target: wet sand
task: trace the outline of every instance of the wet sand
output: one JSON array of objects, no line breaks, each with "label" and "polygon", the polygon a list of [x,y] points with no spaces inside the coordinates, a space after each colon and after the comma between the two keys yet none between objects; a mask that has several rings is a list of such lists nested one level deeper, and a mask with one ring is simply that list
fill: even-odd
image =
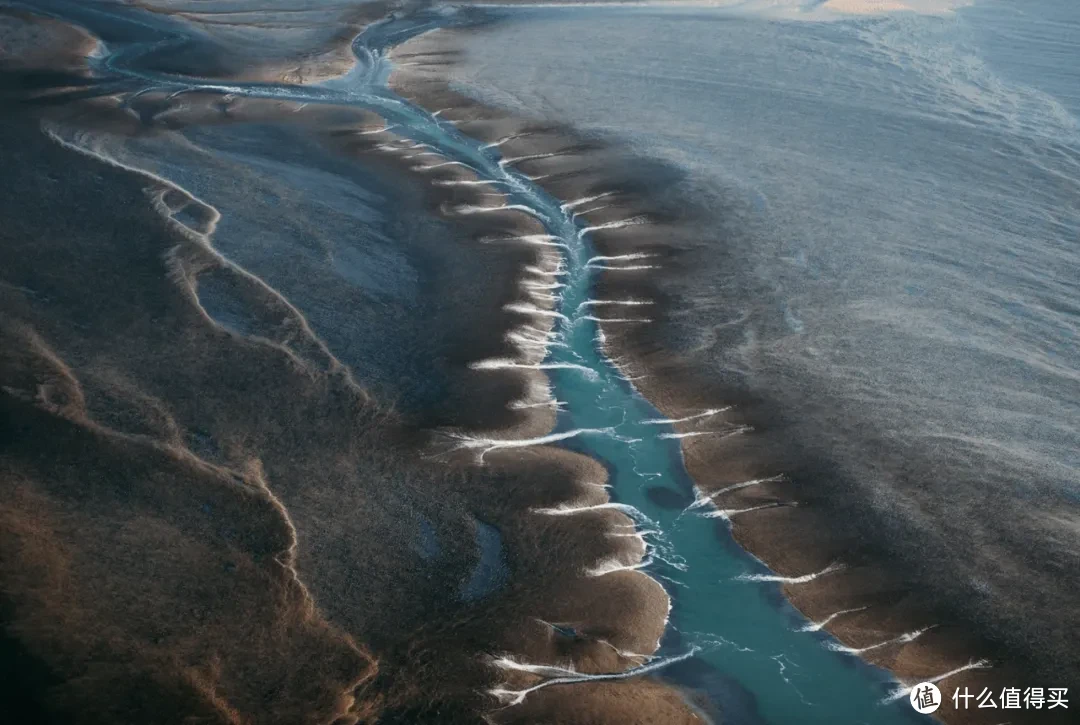
[{"label": "wet sand", "polygon": [[[499,692],[532,687],[546,676],[498,666],[499,656],[534,663],[571,663],[578,672],[619,672],[641,665],[663,633],[668,597],[654,581],[632,569],[592,575],[599,562],[634,565],[644,554],[640,539],[605,535],[632,522],[619,511],[601,509],[567,518],[534,510],[605,502],[603,467],[582,456],[545,446],[487,451],[464,442],[540,436],[554,425],[551,408],[514,405],[541,401],[546,391],[542,372],[476,364],[528,354],[510,336],[546,305],[521,282],[526,270],[552,263],[544,248],[500,242],[538,232],[534,219],[513,210],[462,214],[462,207],[498,205],[485,191],[446,182],[470,180],[458,167],[437,167],[366,113],[193,94],[84,95],[41,74],[50,52],[4,65],[3,145],[4,264],[0,266],[0,407],[0,478],[4,485],[0,598],[4,625],[4,670],[22,673],[0,693],[0,708],[39,722],[144,723],[196,715],[208,722],[480,722],[480,718],[595,722],[596,713],[635,712],[643,721],[692,722],[696,717],[671,688],[657,684],[602,682],[540,688],[518,707],[500,711]],[[413,299],[392,304],[328,284],[320,307],[304,290],[327,269],[300,256],[253,255],[259,270],[245,265],[251,241],[244,238],[246,214],[270,229],[293,229],[289,175],[242,171],[255,158],[288,169],[293,148],[304,150],[303,170],[328,169],[347,188],[377,178],[401,243],[423,271],[430,308]],[[332,240],[336,211],[305,212],[299,239]],[[418,369],[372,356],[362,339],[384,314],[380,348],[405,350]],[[328,258],[346,279],[361,274],[367,265],[336,247]],[[21,16],[12,33],[38,33],[38,20]],[[59,47],[81,32],[60,27],[49,35]],[[443,381],[434,395],[415,390],[428,376]],[[235,152],[234,127],[246,138],[243,157]],[[244,183],[217,185],[232,173]]]},{"label": "wet sand", "polygon": [[[86,722],[147,722],[189,711],[214,722],[636,722],[694,722],[704,715],[678,689],[651,677],[545,686],[510,708],[503,705],[552,676],[512,665],[571,665],[579,673],[619,673],[642,665],[664,632],[669,599],[656,582],[631,568],[590,576],[604,561],[631,567],[645,555],[640,539],[605,535],[631,520],[613,509],[547,516],[543,509],[604,503],[606,470],[586,457],[551,447],[501,448],[491,442],[540,437],[555,424],[543,372],[502,363],[536,363],[539,351],[519,336],[541,334],[550,303],[535,276],[554,264],[550,249],[520,240],[543,232],[530,215],[512,209],[465,170],[399,137],[371,113],[284,102],[161,93],[77,100],[70,86],[40,75],[57,54],[16,51],[3,67],[5,92],[52,102],[4,112],[3,238],[0,473],[5,492],[0,603],[13,669],[26,674],[1,695],[46,722],[83,712]],[[813,621],[826,623],[840,641],[909,683],[988,658],[995,666],[950,677],[951,685],[1046,684],[1041,639],[985,631],[918,569],[851,523],[860,514],[820,485],[834,473],[792,444],[769,403],[715,379],[672,352],[668,322],[688,301],[658,287],[692,257],[706,210],[674,209],[652,192],[680,173],[564,127],[491,109],[448,89],[444,72],[469,33],[439,30],[397,48],[392,87],[472,137],[499,145],[505,157],[589,222],[604,257],[598,298],[646,301],[651,325],[603,324],[607,345],[646,396],[672,419],[733,405],[708,426],[753,427],[729,437],[686,436],[682,450],[698,488],[728,513],[736,539],[781,575],[796,578],[844,565],[817,578],[783,584],[785,595]],[[248,63],[252,50],[274,34],[266,25],[182,13],[176,20],[215,38],[193,55],[164,58],[165,67],[230,79],[308,81],[347,70],[350,27]],[[373,206],[390,212],[354,249],[332,245],[357,220],[298,203],[304,188],[288,176],[314,169],[333,177],[320,191],[385,189]],[[237,220],[313,243],[320,261],[265,253]],[[371,268],[398,270],[379,229],[394,231],[428,297],[406,295],[408,273],[370,280]],[[81,30],[18,16],[12,36],[46,31],[57,47],[92,48]],[[998,718],[945,710],[947,722],[1000,722]],[[75,52],[62,55],[65,72],[84,74]],[[376,287],[380,295],[359,294],[337,277]],[[626,310],[596,308],[597,318],[618,319]],[[371,352],[404,350],[400,360]],[[234,32],[250,47],[236,52]]]},{"label": "wet sand", "polygon": [[[1061,608],[1040,622],[1037,617],[993,616],[974,610],[926,564],[934,558],[896,546],[861,503],[846,496],[841,473],[799,441],[771,401],[716,373],[679,339],[678,317],[704,293],[678,287],[688,264],[702,264],[701,251],[709,246],[711,267],[724,265],[724,248],[712,246],[714,210],[695,208],[693,199],[667,196],[684,175],[678,169],[637,157],[610,140],[585,137],[571,129],[484,105],[454,89],[445,81],[453,64],[473,42],[483,42],[482,32],[454,29],[421,36],[395,49],[392,85],[399,93],[453,121],[465,133],[495,144],[514,166],[559,199],[567,201],[592,232],[594,244],[604,258],[594,262],[601,274],[595,298],[645,302],[651,324],[624,325],[625,308],[598,308],[606,349],[640,391],[670,419],[694,418],[678,425],[687,467],[701,495],[711,498],[717,509],[718,546],[728,534],[777,573],[783,593],[806,617],[866,661],[887,669],[908,685],[950,674],[942,690],[1038,686],[1046,682],[1077,683],[1080,679],[1057,625]],[[936,716],[949,723],[999,723],[1002,714],[995,710],[955,710],[947,701]],[[1009,722],[1067,722],[1067,711],[1009,712]],[[702,420],[701,411],[725,411]]]}]

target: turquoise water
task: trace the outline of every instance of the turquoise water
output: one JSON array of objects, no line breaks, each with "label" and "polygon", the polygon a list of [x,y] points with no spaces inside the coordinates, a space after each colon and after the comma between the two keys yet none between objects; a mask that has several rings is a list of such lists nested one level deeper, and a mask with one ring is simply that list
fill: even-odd
[{"label": "turquoise water", "polygon": [[[675,659],[694,651],[692,660],[681,660],[670,669],[674,676],[696,663],[694,684],[707,690],[730,723],[901,723],[917,718],[903,697],[890,698],[897,686],[886,672],[861,664],[855,657],[828,649],[828,636],[799,630],[808,624],[780,597],[777,584],[745,578],[769,573],[759,562],[740,550],[704,508],[677,512],[654,505],[646,495],[646,487],[665,487],[692,501],[692,485],[683,466],[678,440],[669,437],[674,431],[603,354],[595,321],[589,319],[593,269],[587,263],[594,254],[584,229],[561,204],[523,176],[501,166],[497,149],[483,149],[481,143],[391,93],[385,86],[388,68],[383,55],[392,45],[428,28],[455,22],[454,11],[422,11],[378,24],[361,35],[355,46],[361,65],[346,78],[317,87],[251,83],[225,84],[137,69],[141,54],[157,46],[134,45],[101,61],[104,68],[164,90],[188,90],[363,107],[381,114],[400,135],[431,146],[448,158],[468,164],[480,177],[500,182],[514,204],[526,205],[565,246],[562,296],[558,308],[566,318],[557,325],[559,346],[553,346],[546,362],[572,366],[549,371],[555,398],[566,405],[558,420],[559,432],[588,431],[567,439],[565,446],[603,461],[611,473],[611,497],[636,511],[637,525],[650,545],[645,571],[663,583],[674,603],[659,656]],[[648,317],[647,306],[618,308],[629,318]]]},{"label": "turquoise water", "polygon": [[[827,635],[796,631],[808,623],[779,597],[777,584],[739,578],[769,573],[758,561],[739,550],[730,537],[718,537],[717,521],[694,512],[671,511],[654,505],[645,494],[646,488],[661,486],[692,499],[692,484],[682,464],[680,446],[670,425],[656,422],[664,417],[638,393],[601,351],[596,323],[589,319],[593,269],[586,263],[595,254],[581,225],[561,208],[561,204],[523,176],[499,166],[497,149],[481,150],[480,145],[420,109],[411,106],[387,113],[388,120],[402,125],[396,131],[415,140],[430,144],[448,157],[468,163],[484,179],[504,181],[511,203],[528,206],[542,219],[548,232],[566,244],[564,286],[558,309],[568,318],[557,325],[559,346],[553,346],[545,362],[575,367],[549,370],[555,399],[565,404],[556,431],[608,431],[577,435],[564,445],[602,461],[611,473],[612,499],[637,509],[639,529],[647,532],[650,553],[644,570],[663,582],[674,603],[661,656],[678,656],[697,646],[696,658],[714,669],[704,680],[730,723],[897,723],[923,719],[911,710],[905,697],[889,699],[897,686],[888,673],[862,664],[851,656],[827,649]],[[617,307],[625,318],[647,318],[648,306]],[[375,56],[368,78],[385,79],[386,73]],[[369,51],[379,41],[361,36]],[[374,29],[376,38],[388,28]]]}]

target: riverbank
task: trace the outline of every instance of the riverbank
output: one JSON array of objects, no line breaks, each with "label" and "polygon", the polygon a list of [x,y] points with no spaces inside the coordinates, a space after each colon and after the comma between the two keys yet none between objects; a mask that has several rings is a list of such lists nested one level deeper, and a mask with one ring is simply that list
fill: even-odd
[{"label": "riverbank", "polygon": [[[88,722],[146,722],[194,712],[211,722],[475,722],[515,693],[552,678],[516,664],[572,662],[577,673],[619,673],[647,663],[663,632],[668,598],[657,584],[634,569],[645,553],[641,538],[606,534],[634,526],[624,512],[606,506],[605,469],[580,453],[512,442],[544,436],[556,420],[537,340],[547,340],[556,298],[537,288],[560,264],[532,215],[501,206],[500,197],[440,150],[385,129],[389,122],[338,97],[333,104],[155,87],[86,71],[84,89],[50,85],[41,61],[6,69],[4,88],[49,104],[17,106],[3,118],[8,209],[2,244],[12,262],[3,266],[3,440],[0,473],[6,485],[3,572],[5,668],[27,672],[3,692],[4,709],[41,722],[62,721],[76,707]],[[542,690],[503,714],[510,722],[542,717],[587,722],[600,712],[689,723],[696,719],[669,687],[610,679]],[[536,514],[564,506],[597,507],[572,516]],[[140,58],[137,36],[112,49]]]},{"label": "riverbank", "polygon": [[[454,61],[482,34],[447,30],[405,38],[456,21],[453,12],[435,7],[367,26],[346,74],[316,86],[259,75],[203,77],[146,53],[173,25],[116,40],[85,88],[50,85],[50,76],[15,74],[11,89],[30,79],[57,110],[25,109],[10,127],[15,172],[5,178],[14,221],[3,240],[21,262],[4,269],[5,306],[19,329],[7,334],[4,403],[24,425],[20,444],[0,453],[4,481],[18,480],[35,495],[19,503],[17,551],[52,546],[79,553],[64,584],[70,600],[26,586],[31,571],[55,571],[55,559],[17,558],[4,563],[5,628],[54,678],[38,695],[59,711],[99,694],[118,704],[108,722],[154,719],[125,700],[123,678],[90,678],[90,696],[71,685],[93,656],[155,681],[147,707],[210,713],[213,721],[478,722],[697,721],[704,712],[738,722],[911,722],[913,715],[884,673],[855,659],[978,688],[1025,682],[1007,667],[964,669],[998,652],[970,636],[898,561],[837,527],[859,509],[835,509],[827,468],[793,444],[786,422],[766,400],[692,365],[671,343],[676,317],[708,297],[687,298],[671,283],[715,268],[700,245],[713,211],[656,194],[677,187],[682,171],[562,126],[497,110],[446,85]],[[167,449],[190,466],[234,492],[256,491],[251,519],[270,534],[238,532],[194,501],[159,498],[187,481],[139,493],[153,515],[132,512],[122,490],[116,517],[162,519],[190,534],[169,550],[190,555],[191,572],[154,559],[151,574],[164,583],[199,582],[197,569],[257,571],[250,598],[264,603],[284,588],[287,607],[268,610],[272,644],[248,637],[272,661],[283,625],[304,617],[295,648],[337,663],[305,691],[287,662],[259,663],[255,679],[214,648],[228,643],[227,626],[201,626],[207,610],[194,605],[191,622],[156,631],[157,606],[183,611],[184,591],[92,609],[92,583],[114,578],[116,562],[160,541],[138,531],[117,540],[112,520],[86,506],[68,469],[123,481],[143,472],[135,455],[106,460],[95,437],[63,471],[35,462],[55,455],[44,432],[59,424]],[[56,645],[31,612],[87,612]],[[261,709],[254,705],[263,676],[286,682]],[[768,571],[730,543],[729,522],[739,540],[774,567]],[[395,47],[390,86],[384,89],[382,51]],[[773,594],[777,578],[810,622]],[[659,676],[694,690],[691,708]],[[211,540],[213,552],[196,555],[187,539]],[[184,652],[190,659],[162,660],[159,650]],[[216,547],[241,553],[221,564]],[[227,607],[210,612],[223,621],[236,614]],[[119,639],[101,641],[99,623]],[[45,114],[47,137],[33,126]]]},{"label": "riverbank", "polygon": [[[688,273],[687,264],[701,264],[701,236],[709,236],[710,209],[693,209],[693,199],[665,197],[662,190],[681,179],[678,170],[653,164],[544,120],[506,112],[520,103],[490,87],[482,105],[450,82],[454,60],[467,57],[470,44],[484,42],[484,31],[444,30],[415,39],[394,52],[402,62],[390,80],[404,95],[452,120],[463,131],[495,144],[516,168],[559,199],[575,205],[601,257],[593,263],[601,274],[594,298],[642,303],[638,309],[619,306],[596,309],[609,353],[649,400],[677,424],[686,461],[702,501],[709,498],[719,514],[716,526],[720,541],[730,535],[770,566],[789,600],[819,628],[833,633],[848,652],[893,672],[908,684],[947,675],[947,687],[996,688],[1072,676],[1061,669],[1064,660],[1045,657],[987,620],[973,619],[972,612],[933,583],[932,574],[902,556],[866,527],[866,514],[849,499],[838,500],[831,482],[839,473],[792,438],[791,427],[768,400],[730,378],[715,377],[676,352],[683,344],[671,337],[679,328],[668,323],[695,300],[672,295],[672,281]],[[992,712],[955,712],[947,705],[938,713],[948,722],[997,722]],[[626,310],[647,310],[651,324],[604,323],[603,318],[627,318]]]}]

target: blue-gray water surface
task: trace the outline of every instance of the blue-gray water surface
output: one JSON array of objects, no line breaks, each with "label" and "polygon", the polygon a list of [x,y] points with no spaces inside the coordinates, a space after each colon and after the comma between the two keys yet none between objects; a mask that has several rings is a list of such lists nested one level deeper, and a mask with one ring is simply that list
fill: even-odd
[{"label": "blue-gray water surface", "polygon": [[[690,11],[627,8],[523,10],[520,19],[486,29],[458,72],[461,85],[485,100],[566,120],[629,140],[637,150],[687,168],[703,199],[712,195],[737,212],[743,235],[741,280],[715,279],[715,293],[684,314],[684,323],[719,365],[737,370],[814,418],[844,463],[859,471],[876,442],[860,436],[862,421],[872,419],[881,435],[931,459],[949,443],[942,479],[955,471],[982,476],[1007,510],[1026,489],[1078,493],[1080,392],[1076,283],[1080,174],[1076,86],[1077,47],[1036,25],[1063,23],[988,2],[943,18],[910,15],[819,23],[779,21],[702,9]],[[388,92],[379,50],[415,30],[405,18],[362,35],[355,48],[366,63],[346,78],[315,87],[207,83],[133,69],[132,56],[104,59],[109,68],[170,89],[192,87],[212,92],[363,106],[399,125],[397,130],[505,185],[513,203],[528,206],[567,247],[560,331],[567,347],[553,347],[548,362],[574,366],[550,371],[555,397],[566,405],[558,429],[579,432],[567,445],[608,465],[615,500],[635,508],[654,557],[647,568],[674,597],[670,626],[660,654],[676,658],[690,651],[710,674],[709,691],[731,723],[897,723],[917,720],[889,675],[833,648],[777,595],[776,584],[752,579],[768,571],[752,557],[717,541],[715,519],[659,507],[644,494],[646,486],[690,489],[673,430],[604,356],[585,302],[591,297],[590,243],[579,222],[528,179],[498,164],[498,153]],[[903,509],[915,525],[940,526],[940,520],[871,477],[865,483],[883,508]],[[743,344],[723,351],[711,348],[708,335],[719,320],[742,320]],[[1040,522],[1075,551],[1078,517]],[[989,526],[984,519],[954,511],[951,525],[970,533]],[[831,412],[804,406],[808,390],[833,402]],[[746,298],[747,275],[772,293],[765,298]],[[1065,14],[1066,4],[1047,1],[1030,5]],[[437,13],[424,21],[425,28],[443,22]]]},{"label": "blue-gray water surface", "polygon": [[807,20],[730,8],[557,8],[507,11],[506,20],[463,42],[463,61],[455,70],[458,89],[493,104],[615,138],[643,157],[664,159],[687,173],[676,193],[717,212],[683,278],[665,278],[660,288],[680,303],[671,316],[680,353],[705,370],[740,381],[780,406],[804,449],[828,460],[844,485],[833,490],[859,509],[891,550],[931,579],[941,596],[996,632],[1034,631],[1035,650],[1052,660],[1067,661],[1068,618],[1078,581],[1080,538],[1080,307],[1077,303],[1080,252],[1080,7],[1063,0],[1012,3],[986,0],[940,15],[901,13]]}]

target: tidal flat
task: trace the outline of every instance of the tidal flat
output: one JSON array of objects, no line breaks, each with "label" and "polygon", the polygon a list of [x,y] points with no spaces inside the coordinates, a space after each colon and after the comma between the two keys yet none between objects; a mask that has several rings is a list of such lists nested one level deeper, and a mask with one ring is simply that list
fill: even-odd
[{"label": "tidal flat", "polygon": [[[40,722],[337,723],[896,723],[924,721],[906,702],[914,682],[975,689],[1073,684],[1075,468],[1068,422],[1076,406],[1075,321],[1063,269],[1074,263],[1076,126],[1065,77],[1033,91],[1007,61],[1000,78],[964,56],[940,77],[941,45],[990,56],[1004,46],[984,39],[1011,27],[993,7],[896,14],[856,3],[724,7],[481,7],[432,4],[0,1],[4,228],[0,232],[0,525],[1,709]],[[937,716],[950,723],[997,723],[1000,714],[944,704]],[[1068,722],[1067,711],[1013,714],[1011,722]]]}]

